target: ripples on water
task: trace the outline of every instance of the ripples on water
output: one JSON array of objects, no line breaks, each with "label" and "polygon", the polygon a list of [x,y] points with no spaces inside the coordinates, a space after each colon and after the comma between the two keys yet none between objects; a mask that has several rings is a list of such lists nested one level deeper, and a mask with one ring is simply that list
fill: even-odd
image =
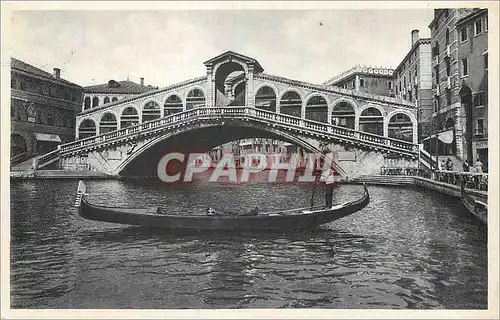
[{"label": "ripples on water", "polygon": [[[11,182],[11,308],[341,308],[487,308],[487,251],[486,228],[469,216],[456,199],[409,188],[369,187],[372,201],[367,208],[353,215],[326,225],[319,230],[286,234],[239,233],[230,234],[167,235],[162,232],[83,220],[72,207],[77,181],[44,181]],[[259,206],[270,210],[308,204],[310,188],[304,185],[251,183],[244,186],[198,182],[169,187],[148,181],[89,181],[91,202],[120,206],[161,206],[179,214],[199,214],[209,205],[224,209]],[[359,197],[363,192],[361,186],[343,185],[335,191],[336,202]],[[323,201],[323,194],[318,194],[317,201]]]}]

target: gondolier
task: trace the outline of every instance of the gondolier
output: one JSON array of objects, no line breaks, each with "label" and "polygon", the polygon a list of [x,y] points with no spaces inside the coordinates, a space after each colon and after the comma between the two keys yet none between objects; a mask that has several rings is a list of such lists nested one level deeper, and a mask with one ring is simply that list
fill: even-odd
[{"label": "gondolier", "polygon": [[335,179],[334,175],[334,171],[331,167],[330,169],[324,171],[321,178],[325,185],[325,202],[326,208],[328,208],[332,207],[333,203],[333,192]]}]

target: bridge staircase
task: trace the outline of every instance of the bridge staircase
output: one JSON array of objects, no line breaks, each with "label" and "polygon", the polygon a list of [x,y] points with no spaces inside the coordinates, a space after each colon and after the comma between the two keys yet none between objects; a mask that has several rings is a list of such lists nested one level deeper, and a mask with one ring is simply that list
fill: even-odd
[{"label": "bridge staircase", "polygon": [[[436,159],[436,155],[428,152],[424,149],[422,144],[420,144],[419,149],[420,153],[419,162],[424,168],[431,169],[436,169],[438,168]],[[448,157],[453,163],[453,167],[454,171],[462,171],[464,161],[455,155],[439,155],[438,157],[439,163],[443,160],[447,161]]]}]

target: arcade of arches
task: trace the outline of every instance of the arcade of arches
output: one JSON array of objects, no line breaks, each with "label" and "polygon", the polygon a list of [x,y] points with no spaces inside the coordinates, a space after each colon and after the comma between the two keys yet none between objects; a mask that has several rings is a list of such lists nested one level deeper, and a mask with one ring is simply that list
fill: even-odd
[{"label": "arcade of arches", "polygon": [[[255,94],[255,107],[262,110],[279,113],[324,123],[330,123],[334,125],[378,135],[386,134],[391,138],[412,142],[415,136],[416,127],[415,120],[405,113],[396,111],[389,117],[378,108],[369,105],[360,109],[354,103],[347,101],[338,101],[330,107],[326,99],[321,95],[312,95],[304,102],[299,93],[293,90],[287,90],[279,99],[274,89],[269,86],[261,86]],[[162,109],[156,101],[148,101],[140,108],[133,106],[128,106],[117,116],[111,112],[104,113],[100,120],[84,119],[78,126],[78,135],[79,139],[124,128],[170,115],[204,105],[206,100],[205,94],[200,88],[193,88],[186,95],[185,105],[180,97],[176,94],[171,94],[166,98]],[[243,82],[235,86],[235,96],[246,94]],[[243,104],[244,99],[233,100]]]}]

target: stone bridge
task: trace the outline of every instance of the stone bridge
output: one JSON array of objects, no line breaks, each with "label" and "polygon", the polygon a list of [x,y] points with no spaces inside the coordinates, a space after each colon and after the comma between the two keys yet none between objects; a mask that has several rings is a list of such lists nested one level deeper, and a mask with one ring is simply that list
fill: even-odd
[{"label": "stone bridge", "polygon": [[319,151],[321,145],[329,145],[347,176],[353,177],[378,171],[381,166],[397,163],[416,166],[419,153],[417,143],[417,123],[414,105],[406,101],[388,97],[377,96],[339,88],[332,88],[271,75],[263,73],[263,69],[255,59],[229,51],[205,62],[207,72],[205,76],[83,111],[77,117],[75,142],[61,145],[59,149],[38,159],[39,166],[58,160],[60,168],[94,170],[116,175],[154,175],[155,164],[167,151],[190,152],[204,152],[224,143],[244,138],[262,137],[291,142],[308,151]]}]

